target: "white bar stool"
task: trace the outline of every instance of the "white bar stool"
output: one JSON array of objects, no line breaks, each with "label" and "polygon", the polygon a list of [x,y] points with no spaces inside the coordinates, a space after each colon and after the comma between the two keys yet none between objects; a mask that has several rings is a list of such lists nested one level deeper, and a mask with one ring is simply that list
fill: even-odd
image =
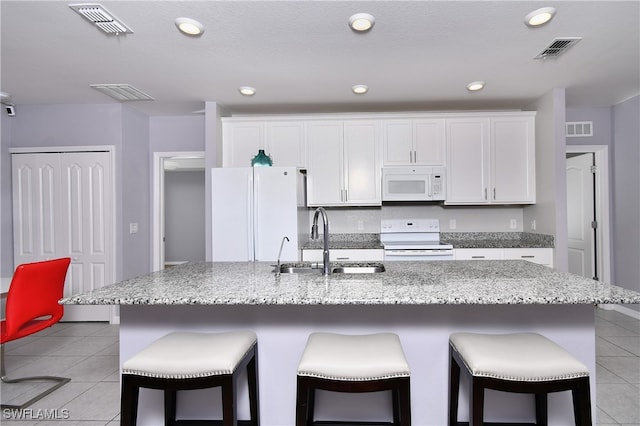
[{"label": "white bar stool", "polygon": [[238,426],[237,413],[237,380],[240,373],[246,368],[248,379],[251,421],[241,423],[255,426],[259,425],[257,344],[256,333],[249,331],[220,333],[174,332],[160,338],[125,362],[122,369],[121,426],[136,426],[137,419],[139,387],[164,390],[165,426],[176,424],[176,401],[177,391],[218,387],[222,387],[222,426]]},{"label": "white bar stool", "polygon": [[528,333],[502,334],[498,335],[467,333],[454,333],[450,338],[449,426],[457,426],[459,386],[461,368],[471,379],[469,402],[470,420],[468,424],[472,426],[483,426],[484,389],[492,389],[507,392],[535,394],[536,420],[535,425],[547,425],[547,393],[572,390],[575,421],[576,426],[588,426],[592,425],[588,368],[563,348],[540,334]]},{"label": "white bar stool", "polygon": [[399,426],[411,426],[410,391],[410,371],[398,335],[391,333],[382,333],[366,335],[347,335],[328,333],[312,333],[309,337],[298,367],[297,380],[296,425],[305,426],[318,424],[314,420],[315,391],[319,389],[336,392],[358,393],[390,390],[392,394],[393,422],[375,424],[391,424]]}]

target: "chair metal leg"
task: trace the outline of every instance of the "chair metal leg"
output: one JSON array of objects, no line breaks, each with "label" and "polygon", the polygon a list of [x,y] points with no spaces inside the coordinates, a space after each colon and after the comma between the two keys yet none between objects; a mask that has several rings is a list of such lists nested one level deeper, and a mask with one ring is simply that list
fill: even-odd
[{"label": "chair metal leg", "polygon": [[0,380],[6,384],[12,384],[32,381],[36,382],[47,381],[54,382],[54,385],[23,403],[19,405],[5,404],[0,404],[0,409],[15,409],[20,410],[25,408],[38,401],[70,381],[71,379],[69,378],[53,376],[35,376],[10,379],[5,376],[5,358],[4,345],[0,345],[0,359],[1,371]]}]

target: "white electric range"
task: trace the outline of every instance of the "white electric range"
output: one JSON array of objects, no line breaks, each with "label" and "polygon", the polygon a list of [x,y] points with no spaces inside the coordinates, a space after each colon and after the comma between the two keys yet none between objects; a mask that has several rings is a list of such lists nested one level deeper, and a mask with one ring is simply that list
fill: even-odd
[{"label": "white electric range", "polygon": [[452,244],[444,244],[440,242],[440,228],[438,219],[389,219],[381,221],[380,239],[384,248],[384,260],[415,261],[431,261],[450,260],[454,259]]}]

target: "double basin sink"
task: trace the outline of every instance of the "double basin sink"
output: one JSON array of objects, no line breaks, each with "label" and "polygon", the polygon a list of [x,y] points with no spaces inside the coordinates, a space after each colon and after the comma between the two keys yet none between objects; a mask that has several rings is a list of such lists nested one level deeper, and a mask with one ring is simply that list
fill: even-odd
[{"label": "double basin sink", "polygon": [[[333,274],[371,274],[384,272],[386,267],[381,263],[332,263],[329,271]],[[321,274],[323,269],[322,263],[316,263],[303,262],[299,263],[287,263],[280,265],[280,274],[305,273],[314,273]]]}]

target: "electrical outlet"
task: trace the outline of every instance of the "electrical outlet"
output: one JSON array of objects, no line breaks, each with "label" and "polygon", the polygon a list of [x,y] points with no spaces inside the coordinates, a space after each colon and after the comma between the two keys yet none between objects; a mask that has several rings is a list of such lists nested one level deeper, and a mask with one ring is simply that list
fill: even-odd
[{"label": "electrical outlet", "polygon": [[530,225],[531,230],[535,231],[536,229],[536,220],[534,219],[535,220],[531,220]]},{"label": "electrical outlet", "polygon": [[364,230],[364,224],[363,220],[358,220],[357,223],[357,229],[360,231]]},{"label": "electrical outlet", "polygon": [[449,229],[456,229],[457,224],[455,219],[450,219],[449,225]]},{"label": "electrical outlet", "polygon": [[134,234],[138,232],[138,223],[130,223],[130,234]]},{"label": "electrical outlet", "polygon": [[511,219],[510,222],[510,229],[517,229],[517,220],[515,219]]}]

